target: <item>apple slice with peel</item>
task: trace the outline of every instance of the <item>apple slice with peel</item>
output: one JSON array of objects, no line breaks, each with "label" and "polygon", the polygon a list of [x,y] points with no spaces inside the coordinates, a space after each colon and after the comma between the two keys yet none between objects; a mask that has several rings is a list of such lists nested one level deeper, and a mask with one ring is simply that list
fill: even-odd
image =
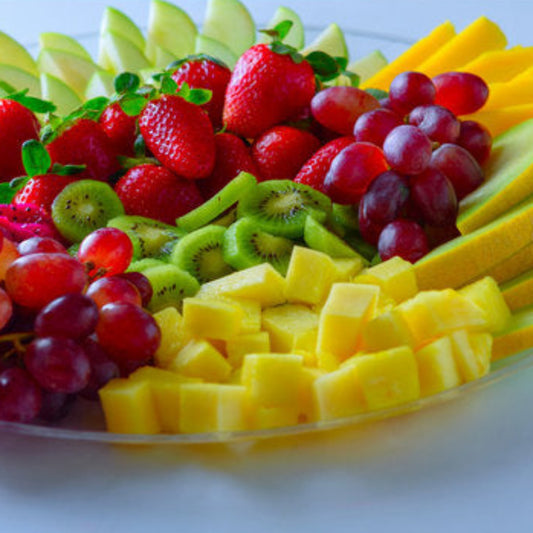
[{"label": "apple slice with peel", "polygon": [[34,59],[24,47],[14,39],[5,33],[0,32],[0,55],[2,63],[7,65],[11,65],[37,76],[40,74]]},{"label": "apple slice with peel", "polygon": [[186,12],[174,4],[161,0],[152,0],[149,12],[146,46],[146,54],[149,60],[157,67],[166,67],[168,56],[163,52],[167,52],[177,58],[182,58],[193,53],[195,48],[195,42],[198,31],[195,24]]},{"label": "apple slice with peel", "polygon": [[[130,41],[122,36],[111,31],[109,31],[101,35],[100,40],[100,55],[99,62],[105,57],[106,70],[116,73],[125,72],[134,72],[151,67],[151,64],[145,56],[142,50],[136,46]],[[100,63],[101,67],[104,64]]]},{"label": "apple slice with peel", "polygon": [[[301,19],[297,13],[288,7],[280,6],[276,11],[267,26],[267,29],[272,29],[280,23],[286,20],[292,21],[292,27],[284,39],[283,42],[299,50],[303,48],[305,43],[305,34],[303,25]],[[258,41],[260,43],[267,43],[271,41],[271,38],[265,34],[260,34]]]},{"label": "apple slice with peel", "polygon": [[256,39],[256,31],[255,24],[250,14],[244,5],[238,0],[208,0],[202,31],[203,35],[220,42],[225,45],[238,57],[255,43]]},{"label": "apple slice with peel", "polygon": [[0,81],[4,81],[17,90],[29,89],[29,96],[41,97],[41,91],[39,78],[15,66],[6,64],[0,64]]},{"label": "apple slice with peel", "polygon": [[196,40],[195,53],[208,55],[217,59],[223,62],[232,70],[235,65],[238,58],[228,47],[221,42],[201,34],[198,34]]},{"label": "apple slice with peel", "polygon": [[178,55],[174,54],[167,50],[159,46],[155,46],[152,48],[152,52],[154,59],[150,60],[153,65],[155,70],[159,70],[164,69],[171,63],[178,59],[194,53],[194,43],[192,48],[186,55]]},{"label": "apple slice with peel", "polygon": [[322,51],[334,57],[343,57],[347,59],[349,58],[348,50],[344,34],[340,28],[336,23],[332,23],[324,29],[302,52],[303,56],[315,51]]},{"label": "apple slice with peel", "polygon": [[92,61],[92,57],[87,51],[76,39],[64,34],[53,32],[40,33],[39,39],[40,49],[52,49],[65,51],[79,56],[89,61]]},{"label": "apple slice with peel", "polygon": [[68,114],[76,108],[82,105],[82,99],[67,85],[59,79],[43,72],[40,76],[42,92],[42,97],[47,100],[54,102],[57,107],[56,113],[59,115],[64,116]]},{"label": "apple slice with peel", "polygon": [[92,75],[87,85],[85,93],[85,99],[89,100],[90,99],[101,96],[111,96],[114,91],[114,75],[106,71],[99,70]]},{"label": "apple slice with peel", "polygon": [[[359,82],[362,83],[373,76],[388,64],[387,60],[380,50],[375,50],[374,51],[363,57],[350,63],[347,67],[347,71],[357,74],[359,77]],[[351,86],[351,81],[347,76],[341,75],[333,81],[332,85]]]}]

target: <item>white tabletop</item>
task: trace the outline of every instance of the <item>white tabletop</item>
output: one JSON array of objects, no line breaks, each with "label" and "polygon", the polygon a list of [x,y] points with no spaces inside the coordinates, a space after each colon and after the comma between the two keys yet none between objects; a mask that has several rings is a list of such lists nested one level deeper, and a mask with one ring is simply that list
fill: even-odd
[{"label": "white tabletop", "polygon": [[[532,531],[533,463],[533,418],[529,418],[533,395],[533,369],[465,397],[424,411],[344,431],[230,447],[219,445],[133,448],[0,435],[0,531],[21,533],[172,532],[299,532],[342,531],[430,533]],[[513,44],[532,45],[533,4],[529,1],[481,2],[476,1],[382,0],[285,0],[285,4],[299,12],[307,25],[318,26],[337,20],[343,28],[416,39],[447,18],[460,29],[483,13],[499,23]],[[33,43],[41,31],[58,31],[78,35],[97,30],[105,0],[48,2],[23,0],[0,1],[0,28],[23,42]],[[117,0],[112,4],[128,12],[141,26],[146,22],[147,1]],[[246,1],[257,21],[267,21],[278,4],[268,0]],[[197,20],[201,20],[204,2],[182,0],[180,4]],[[385,51],[394,54],[393,45]]]}]

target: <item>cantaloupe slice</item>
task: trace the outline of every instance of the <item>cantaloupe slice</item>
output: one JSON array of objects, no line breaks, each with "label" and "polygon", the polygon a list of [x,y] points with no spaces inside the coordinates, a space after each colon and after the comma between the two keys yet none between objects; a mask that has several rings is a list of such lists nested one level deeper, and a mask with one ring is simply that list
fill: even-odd
[{"label": "cantaloupe slice", "polygon": [[425,73],[431,77],[444,72],[455,70],[463,66],[486,51],[502,49],[507,45],[507,40],[505,35],[497,24],[482,16],[469,25],[439,49],[426,60],[418,66],[417,70]]},{"label": "cantaloupe slice", "polygon": [[533,102],[533,68],[529,68],[511,80],[506,82],[489,83],[489,97],[483,108],[483,111],[506,107],[511,103],[513,106],[525,104],[529,104]]},{"label": "cantaloupe slice", "polygon": [[533,154],[531,150],[533,143],[533,120],[529,120],[507,132],[494,141],[490,160],[485,170],[487,180],[476,190],[462,200],[457,221],[457,226],[462,234],[468,234],[486,224],[516,205],[533,192]]},{"label": "cantaloupe slice", "polygon": [[361,88],[375,88],[388,90],[390,83],[396,76],[402,72],[412,70],[416,70],[421,63],[453,38],[456,34],[453,24],[449,21],[446,21],[434,29],[426,36],[418,41],[397,58],[373,76],[361,83]]},{"label": "cantaloupe slice", "polygon": [[494,337],[492,359],[497,360],[520,352],[533,347],[533,307],[528,307],[512,315],[510,320],[506,328],[496,335]]},{"label": "cantaloupe slice", "polygon": [[493,137],[495,137],[505,132],[511,128],[529,119],[533,118],[533,100],[532,102],[524,104],[498,108],[494,109],[482,110],[473,114],[462,117],[464,119],[478,121],[487,127]]},{"label": "cantaloupe slice", "polygon": [[500,286],[504,299],[511,310],[514,311],[533,305],[533,268],[516,277],[507,281]]}]

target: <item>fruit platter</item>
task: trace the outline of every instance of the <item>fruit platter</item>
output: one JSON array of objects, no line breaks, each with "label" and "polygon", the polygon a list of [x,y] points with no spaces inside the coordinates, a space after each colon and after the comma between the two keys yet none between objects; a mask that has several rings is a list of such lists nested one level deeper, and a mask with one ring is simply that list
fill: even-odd
[{"label": "fruit platter", "polygon": [[497,23],[481,16],[462,29],[446,21],[390,59],[380,50],[351,58],[345,34],[337,23],[328,25],[309,41],[300,17],[289,8],[279,7],[263,29],[239,0],[208,0],[203,24],[196,24],[177,4],[151,0],[147,28],[142,30],[123,12],[110,6],[103,12],[96,57],[69,34],[41,33],[36,55],[0,31],[0,126],[0,430],[29,435],[121,443],[181,443],[242,440],[326,430],[418,410],[474,391],[533,365],[533,152],[533,48],[510,46]]}]

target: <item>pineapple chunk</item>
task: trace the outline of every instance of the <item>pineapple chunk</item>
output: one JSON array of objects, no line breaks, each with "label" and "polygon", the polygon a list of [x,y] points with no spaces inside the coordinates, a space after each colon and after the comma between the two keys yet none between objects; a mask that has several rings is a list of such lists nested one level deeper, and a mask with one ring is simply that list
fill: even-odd
[{"label": "pineapple chunk", "polygon": [[200,378],[210,382],[222,382],[227,380],[231,374],[232,368],[226,359],[211,343],[204,339],[193,339],[186,344],[169,365],[169,369],[189,377]]},{"label": "pineapple chunk", "polygon": [[243,315],[239,334],[258,333],[261,328],[261,306],[258,301],[234,298],[232,298],[227,300],[240,306],[243,311]]},{"label": "pineapple chunk", "polygon": [[163,368],[167,367],[169,363],[177,354],[184,344],[184,333],[182,325],[182,317],[179,312],[175,307],[167,307],[156,313],[152,316],[156,321],[161,331],[161,339],[160,344],[155,354],[155,361],[158,366]]},{"label": "pineapple chunk", "polygon": [[263,331],[244,334],[236,337],[226,342],[226,349],[228,361],[234,369],[241,366],[245,355],[252,353],[267,353],[271,351],[269,332]]},{"label": "pineapple chunk", "polygon": [[137,381],[121,378],[112,380],[99,390],[100,399],[105,418],[107,430],[111,432],[137,434],[157,434],[160,430],[157,413],[149,384],[144,381]]},{"label": "pineapple chunk", "polygon": [[362,332],[362,349],[371,352],[380,351],[403,345],[414,347],[414,339],[405,320],[401,314],[394,309],[380,313],[369,321]]},{"label": "pineapple chunk", "polygon": [[419,374],[421,395],[425,396],[437,393],[460,385],[461,380],[457,366],[455,361],[451,342],[448,337],[442,337],[423,347],[415,353]]},{"label": "pineapple chunk", "polygon": [[327,372],[331,372],[339,368],[341,361],[339,357],[332,353],[323,351],[316,352],[316,365],[319,369]]},{"label": "pineapple chunk", "polygon": [[413,350],[407,346],[403,346],[384,351],[360,356],[348,368],[352,368],[358,385],[361,389],[367,405],[370,410],[377,410],[395,406],[415,400],[420,397],[420,387],[417,364]]},{"label": "pineapple chunk", "polygon": [[364,260],[360,257],[353,257],[351,258],[332,258],[335,268],[334,282],[347,282],[352,280],[352,278],[362,271],[364,264]]},{"label": "pineapple chunk", "polygon": [[321,312],[319,321],[317,345],[317,353],[325,352],[330,353],[342,360],[354,354],[357,350],[363,328],[366,323],[374,315],[380,292],[379,286],[349,283],[335,283],[332,287],[329,296]]},{"label": "pineapple chunk", "polygon": [[242,309],[238,304],[227,301],[211,299],[204,299],[191,297],[183,299],[183,319],[182,326],[189,337],[210,338],[215,339],[228,340],[236,336],[240,331],[244,313]]},{"label": "pineapple chunk", "polygon": [[298,396],[298,408],[297,410],[299,415],[305,422],[309,422],[315,420],[314,393],[314,382],[321,376],[325,375],[325,371],[316,368],[303,367]]},{"label": "pineapple chunk", "polygon": [[297,304],[285,304],[277,307],[265,309],[263,313],[262,323],[263,329],[269,333],[272,351],[282,353],[291,353],[295,350],[303,350],[314,351],[316,344],[318,325],[318,315],[305,306]]},{"label": "pineapple chunk", "polygon": [[490,363],[492,356],[492,351],[493,337],[488,333],[473,333],[466,330],[459,330],[450,334],[450,338],[454,356],[461,377],[464,382],[475,380],[487,374],[490,369]]},{"label": "pineapple chunk", "polygon": [[271,429],[279,427],[285,427],[298,424],[298,413],[296,407],[263,407],[259,406],[253,411],[252,418],[252,423],[253,429],[259,430],[266,429]]}]

